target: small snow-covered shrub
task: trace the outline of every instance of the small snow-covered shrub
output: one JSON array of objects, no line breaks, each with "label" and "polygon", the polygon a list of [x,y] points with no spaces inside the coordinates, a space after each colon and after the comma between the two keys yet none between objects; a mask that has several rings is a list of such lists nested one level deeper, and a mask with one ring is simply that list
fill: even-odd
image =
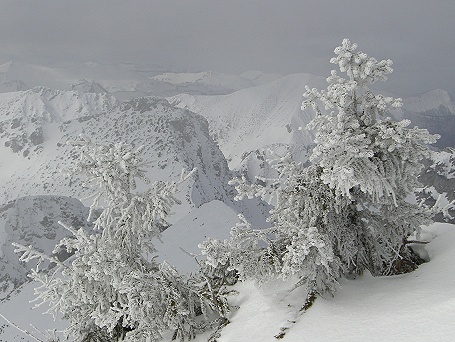
[{"label": "small snow-covered shrub", "polygon": [[[64,262],[40,253],[29,246],[16,245],[22,260],[47,259],[56,263],[58,267],[50,271],[38,269],[32,270],[31,277],[42,285],[37,289],[38,300],[50,303],[50,312],[54,314],[60,312],[69,323],[66,333],[79,341],[155,341],[161,338],[163,331],[174,330],[174,339],[194,338],[196,333],[216,326],[225,316],[229,310],[223,284],[213,284],[202,272],[191,277],[180,276],[171,265],[155,262],[153,240],[158,238],[173,205],[180,203],[175,197],[180,182],[166,181],[153,182],[145,192],[136,191],[136,178],[149,183],[145,176],[144,163],[141,156],[142,148],[133,149],[123,144],[109,146],[93,144],[87,137],[75,143],[81,154],[74,170],[87,176],[87,184],[93,186],[95,190],[91,212],[98,210],[100,205],[104,207],[94,224],[94,228],[99,233],[92,233],[61,224],[74,235],[60,241],[55,250],[64,249],[74,255]],[[181,183],[191,174],[182,174]]]}]

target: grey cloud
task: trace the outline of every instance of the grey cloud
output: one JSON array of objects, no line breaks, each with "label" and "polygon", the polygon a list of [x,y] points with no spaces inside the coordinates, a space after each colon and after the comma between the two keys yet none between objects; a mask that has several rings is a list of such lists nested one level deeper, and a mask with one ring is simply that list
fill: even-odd
[{"label": "grey cloud", "polygon": [[455,94],[455,76],[452,65],[455,55],[455,2],[451,0],[424,1],[420,0],[382,1],[354,0],[340,1],[318,0],[279,1],[267,0],[155,0],[119,1],[115,0],[79,1],[45,0],[41,1],[0,1],[0,20],[2,27],[0,38],[2,60],[17,58],[34,61],[57,60],[89,60],[112,63],[125,62],[165,64],[188,70],[210,70],[238,73],[251,69],[283,73],[308,72],[325,76],[332,67],[328,62],[335,47],[346,37],[359,44],[360,49],[379,59],[390,58],[394,61],[396,71],[389,82],[395,92],[406,94],[423,91],[437,87],[446,89]]}]

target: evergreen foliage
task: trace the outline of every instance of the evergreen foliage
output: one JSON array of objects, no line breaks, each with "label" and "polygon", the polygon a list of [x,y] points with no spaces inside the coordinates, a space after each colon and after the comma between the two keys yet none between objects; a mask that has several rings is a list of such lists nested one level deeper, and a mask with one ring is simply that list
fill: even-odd
[{"label": "evergreen foliage", "polygon": [[[335,48],[336,57],[331,59],[331,63],[338,64],[340,71],[346,73],[348,78],[341,78],[334,70],[327,80],[329,85],[325,91],[307,88],[302,108],[313,107],[318,114],[308,127],[316,130],[316,146],[310,160],[321,169],[320,180],[332,190],[337,201],[341,199],[348,202],[343,206],[343,212],[347,215],[348,221],[337,233],[335,250],[344,266],[343,272],[360,273],[366,268],[374,275],[391,274],[396,262],[407,257],[406,250],[402,248],[404,239],[424,225],[430,223],[431,212],[406,200],[419,184],[417,178],[422,166],[421,161],[430,154],[427,144],[435,142],[438,136],[429,134],[427,130],[416,128],[406,128],[411,123],[407,120],[396,122],[387,117],[382,117],[389,106],[401,106],[401,100],[374,94],[368,87],[379,80],[385,81],[392,70],[392,61],[386,60],[379,61],[361,52],[356,52],[357,45],[345,39],[340,47]],[[323,116],[316,102],[318,100],[323,103],[326,110],[335,110]]]},{"label": "evergreen foliage", "polygon": [[346,39],[335,50],[336,57],[331,59],[348,78],[339,77],[335,70],[327,80],[329,84],[326,90],[307,89],[302,108],[312,107],[317,115],[307,127],[316,131],[316,144],[309,166],[296,162],[289,154],[269,162],[278,172],[278,179],[262,179],[256,184],[250,184],[242,177],[231,181],[238,191],[237,199],[259,197],[274,205],[267,220],[272,225],[266,229],[254,229],[242,215],[239,222],[231,231],[231,238],[224,241],[209,239],[199,245],[205,259],[198,273],[189,277],[181,276],[171,265],[156,262],[153,240],[158,239],[173,205],[180,203],[176,197],[179,184],[191,175],[183,172],[181,182],[153,182],[146,191],[140,192],[136,190],[136,178],[147,182],[140,148],[132,149],[122,144],[112,146],[96,145],[86,138],[74,144],[81,154],[75,170],[87,176],[87,184],[98,189],[94,194],[89,219],[103,206],[101,213],[94,221],[95,233],[62,225],[74,235],[59,242],[55,251],[62,249],[74,255],[64,262],[43,254],[29,246],[15,245],[23,261],[48,259],[59,266],[50,271],[37,268],[30,275],[42,285],[37,289],[38,299],[51,305],[49,311],[54,314],[60,312],[70,324],[66,332],[78,341],[158,341],[164,331],[173,330],[173,339],[184,340],[194,338],[197,332],[227,325],[229,286],[239,280],[254,279],[260,284],[272,278],[297,278],[296,286],[305,286],[307,296],[301,310],[306,312],[318,295],[335,292],[340,276],[354,276],[367,270],[376,276],[400,273],[407,264],[406,271],[413,270],[414,263],[405,243],[407,237],[431,222],[431,211],[409,200],[417,186],[422,159],[430,155],[427,144],[435,142],[438,137],[418,128],[408,128],[409,120],[396,122],[384,116],[388,106],[401,106],[401,100],[374,94],[368,86],[379,80],[385,80],[392,71],[390,60],[379,61],[361,52],[356,52],[356,46]]},{"label": "evergreen foliage", "polygon": [[[227,241],[208,240],[201,244],[202,253],[207,256],[207,263],[213,266],[228,265],[227,269],[237,270],[241,279],[251,278],[262,282],[273,277],[288,277],[296,274],[299,279],[296,285],[306,285],[308,296],[302,310],[312,305],[316,294],[333,293],[341,275],[351,276],[362,273],[366,269],[376,276],[398,273],[398,266],[410,258],[409,251],[404,245],[405,238],[431,222],[431,211],[408,201],[418,184],[417,179],[422,159],[431,154],[426,144],[435,142],[438,137],[418,128],[407,128],[409,121],[396,122],[383,116],[389,106],[401,106],[401,100],[374,94],[368,87],[379,80],[385,80],[392,71],[390,60],[379,61],[361,52],[356,52],[356,46],[346,39],[335,50],[336,57],[331,59],[348,78],[342,78],[333,70],[328,80],[327,90],[307,89],[302,108],[312,107],[317,117],[307,126],[316,131],[316,146],[310,159],[312,164],[306,167],[296,162],[288,155],[271,162],[280,176],[275,180],[262,179],[260,184],[248,184],[245,179],[236,179],[232,181],[239,193],[238,197],[260,197],[274,204],[268,219],[272,226],[265,230],[252,229],[244,219],[231,231],[232,237]],[[323,111],[318,103],[325,105]]]},{"label": "evergreen foliage", "polygon": [[[171,207],[179,202],[175,196],[180,182],[155,182],[144,192],[136,191],[136,177],[149,183],[145,176],[144,163],[141,157],[141,148],[132,149],[123,144],[112,146],[96,145],[86,138],[73,144],[80,150],[80,158],[74,170],[87,176],[87,184],[97,187],[90,213],[96,212],[101,202],[105,208],[94,222],[94,227],[100,232],[93,234],[61,224],[74,235],[60,241],[55,250],[64,249],[74,255],[64,263],[40,253],[29,246],[15,245],[23,261],[48,259],[56,263],[59,267],[49,272],[38,268],[31,273],[32,278],[42,284],[37,290],[38,299],[51,305],[49,312],[56,314],[60,312],[69,323],[66,333],[80,341],[157,341],[165,330],[174,330],[174,338],[182,341],[186,338],[192,339],[197,332],[212,328],[223,322],[229,309],[224,284],[201,272],[189,278],[179,275],[175,269],[166,263],[159,264],[155,261],[153,239],[159,238],[162,227],[167,226],[166,219],[171,211]],[[192,174],[182,174],[181,183]]]}]

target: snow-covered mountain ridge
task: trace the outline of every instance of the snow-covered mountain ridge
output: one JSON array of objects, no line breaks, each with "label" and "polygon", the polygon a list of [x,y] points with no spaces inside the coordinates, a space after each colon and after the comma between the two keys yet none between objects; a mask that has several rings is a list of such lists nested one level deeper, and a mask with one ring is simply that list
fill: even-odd
[{"label": "snow-covered mountain ridge", "polygon": [[430,133],[436,133],[442,136],[435,145],[440,148],[455,146],[455,103],[447,91],[436,89],[416,96],[403,99],[403,107],[391,111],[392,115],[399,119],[403,118],[411,120],[413,125],[428,129]]},{"label": "snow-covered mountain ridge", "polygon": [[305,91],[305,86],[309,84],[321,86],[325,79],[308,74],[296,74],[287,76],[266,84],[241,90],[231,94],[222,96],[193,96],[186,94],[178,95],[169,99],[170,102],[180,107],[189,109],[206,117],[209,122],[211,133],[219,144],[232,167],[238,165],[247,152],[276,143],[311,145],[314,138],[312,133],[308,131],[299,131],[299,127],[305,126],[313,116],[310,110],[301,111],[302,95]]},{"label": "snow-covered mountain ridge", "polygon": [[[326,83],[325,79],[308,74],[293,74],[259,86],[243,89],[228,95],[215,96],[182,94],[169,98],[170,102],[180,107],[189,109],[206,117],[209,122],[211,133],[217,141],[230,163],[231,167],[236,167],[249,152],[277,143],[311,145],[314,137],[311,131],[299,131],[299,127],[305,127],[314,116],[312,110],[308,109],[304,111],[300,109],[306,85],[321,89]],[[398,119],[407,118],[411,120],[413,125],[428,129],[432,133],[440,133],[442,137],[436,146],[443,147],[455,145],[455,137],[453,133],[455,129],[455,104],[447,92],[440,90],[434,90],[416,97],[402,99],[405,106],[390,113]]]},{"label": "snow-covered mountain ridge", "polygon": [[[51,121],[42,126],[43,131],[42,140],[38,145],[40,149],[34,149],[25,157],[20,153],[15,153],[8,147],[0,147],[4,156],[8,156],[9,164],[0,169],[1,181],[0,185],[3,202],[24,196],[47,194],[62,194],[79,198],[86,194],[80,183],[72,181],[63,175],[61,171],[70,169],[74,155],[71,147],[65,143],[69,140],[74,140],[82,133],[99,143],[108,144],[123,142],[134,146],[145,145],[145,159],[153,161],[148,175],[152,180],[161,179],[178,179],[182,168],[190,170],[196,166],[197,172],[192,181],[185,185],[188,198],[184,201],[191,206],[198,205],[214,199],[225,199],[230,188],[227,183],[230,178],[230,172],[224,157],[209,135],[207,123],[203,117],[185,110],[173,107],[166,100],[153,98],[142,98],[127,102],[105,113],[96,115],[76,117],[65,122]],[[17,127],[17,136],[27,135],[28,125]]]},{"label": "snow-covered mountain ridge", "polygon": [[[185,253],[175,252],[177,246],[197,253],[197,243],[207,237],[226,238],[237,218],[231,202],[232,188],[227,184],[232,175],[225,158],[211,136],[215,136],[223,151],[230,154],[231,165],[237,165],[237,170],[252,180],[256,175],[272,175],[266,160],[271,158],[268,147],[281,154],[291,151],[300,160],[305,160],[311,151],[312,137],[310,132],[297,130],[312,118],[311,112],[301,113],[300,106],[305,83],[320,88],[325,81],[309,74],[287,76],[266,84],[242,89],[231,94],[220,96],[202,96],[182,95],[169,99],[181,108],[176,108],[165,100],[151,97],[135,99],[104,110],[92,109],[90,104],[84,102],[80,104],[82,114],[71,112],[74,100],[69,91],[56,91],[61,94],[53,98],[53,90],[43,88],[38,101],[28,94],[32,105],[17,105],[13,115],[20,121],[5,121],[5,139],[10,136],[26,137],[26,147],[15,150],[10,146],[0,146],[3,160],[0,170],[0,183],[3,201],[14,200],[1,209],[0,240],[6,244],[23,236],[27,243],[37,237],[39,243],[51,247],[59,235],[48,229],[66,208],[78,213],[76,220],[86,217],[86,211],[78,202],[68,205],[73,199],[43,200],[44,196],[30,197],[39,194],[65,194],[79,198],[90,193],[83,189],[80,178],[63,178],[61,171],[71,167],[76,153],[65,142],[75,139],[81,133],[100,143],[109,144],[124,142],[135,146],[145,145],[145,159],[153,161],[147,176],[152,179],[177,179],[182,168],[190,169],[196,167],[198,171],[193,178],[183,184],[181,198],[184,204],[176,208],[175,225],[165,232],[162,258],[178,265],[183,273],[193,261]],[[239,301],[242,310],[233,314],[233,324],[223,331],[224,340],[237,339],[238,333],[233,330],[252,329],[241,323],[254,316],[250,308],[256,308],[269,318],[273,315],[273,308],[280,308],[282,314],[290,311],[283,302],[275,306],[276,301],[267,301],[262,293],[245,285],[244,296]],[[414,112],[425,113],[435,108],[446,108],[451,113],[450,100],[438,91],[413,101]],[[453,155],[443,153],[429,168],[439,176],[450,181],[453,173]],[[1,257],[8,257],[4,272],[16,276],[11,282],[22,282],[25,268],[9,269],[15,256],[9,248]],[[86,80],[78,84],[82,92],[86,90],[101,98],[103,91],[96,82]],[[280,328],[280,321],[276,321],[266,334],[271,338]],[[364,284],[385,284],[364,277]],[[43,102],[43,108],[38,104],[42,97],[53,105]],[[445,184],[434,193],[450,189]],[[406,117],[407,112],[404,108],[397,116]],[[41,136],[33,133],[41,126]],[[294,330],[285,337],[297,336]],[[269,304],[269,309],[262,307],[261,303]],[[70,107],[62,109],[65,102]],[[187,75],[180,75],[184,81]],[[198,111],[202,116],[191,111]]]},{"label": "snow-covered mountain ridge", "polygon": [[[277,74],[266,74],[256,71],[248,71],[239,75],[224,74],[211,71],[195,72],[181,72],[169,71],[165,72],[160,68],[145,68],[129,64],[115,65],[106,65],[95,63],[68,63],[51,67],[13,61],[0,65],[0,91],[11,91],[31,89],[36,86],[45,86],[51,88],[84,92],[109,93],[122,100],[143,96],[176,96],[170,101],[203,115],[209,120],[212,132],[216,137],[220,136],[219,143],[228,158],[243,149],[248,152],[264,146],[257,135],[271,136],[270,131],[281,137],[270,143],[286,143],[292,139],[283,132],[283,128],[295,129],[294,121],[303,119],[285,120],[300,117],[300,105],[305,84],[311,87],[323,88],[326,83],[325,78],[304,74],[295,74],[282,77]],[[415,125],[426,127],[433,133],[443,133],[437,147],[455,146],[452,132],[455,127],[455,105],[449,94],[443,90],[437,89],[414,97],[404,98],[404,108],[392,112],[396,118],[410,118]],[[257,132],[253,129],[252,147],[242,146],[241,140],[251,129],[237,130],[237,126],[260,123]],[[232,136],[234,151],[228,151],[224,140]],[[274,124],[270,118],[275,116],[282,118]],[[266,122],[251,119],[255,117],[266,118]],[[278,130],[267,129],[270,123]],[[312,115],[311,111],[302,116]],[[304,124],[309,118],[303,118]],[[297,135],[294,130],[291,136]],[[247,100],[250,105],[244,105]]]},{"label": "snow-covered mountain ridge", "polygon": [[96,63],[66,63],[55,66],[46,66],[14,61],[0,65],[0,92],[7,92],[27,90],[37,86],[42,86],[64,90],[77,90],[83,92],[107,92],[114,95],[120,99],[129,99],[142,96],[171,96],[185,92],[192,94],[228,94],[240,89],[268,82],[281,77],[277,74],[266,74],[256,71],[249,71],[239,75],[232,75],[208,71],[198,72],[176,72],[172,70],[157,66],[144,67],[132,64],[108,65]]},{"label": "snow-covered mountain ridge", "polygon": [[42,149],[42,144],[46,138],[44,135],[46,125],[52,123],[57,123],[89,115],[95,115],[109,111],[119,104],[117,99],[111,95],[99,93],[83,93],[75,91],[70,91],[58,90],[41,87],[37,87],[25,91],[5,93],[0,93],[0,144],[9,148],[14,152],[19,152],[26,156],[33,150]]},{"label": "snow-covered mountain ridge", "polygon": [[[455,113],[455,104],[447,91],[439,89],[436,89],[416,96],[405,98],[405,107],[407,111],[412,112],[419,113],[423,113],[433,111],[438,108],[443,107],[447,108],[447,112]],[[435,115],[442,115],[445,113],[435,113]]]}]

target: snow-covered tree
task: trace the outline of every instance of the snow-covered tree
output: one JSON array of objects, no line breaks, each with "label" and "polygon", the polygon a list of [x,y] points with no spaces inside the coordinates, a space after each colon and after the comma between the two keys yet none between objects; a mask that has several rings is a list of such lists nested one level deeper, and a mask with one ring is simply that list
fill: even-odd
[{"label": "snow-covered tree", "polygon": [[[32,271],[31,277],[42,284],[37,290],[38,299],[51,305],[49,312],[55,314],[60,312],[69,323],[66,333],[81,341],[114,341],[118,340],[141,341],[154,341],[160,339],[164,331],[173,330],[175,339],[193,338],[197,332],[215,326],[218,318],[223,318],[229,310],[222,283],[218,286],[202,272],[190,278],[180,276],[174,268],[166,263],[158,264],[155,260],[153,239],[159,238],[162,228],[167,226],[166,220],[173,205],[179,203],[175,196],[180,182],[164,181],[154,182],[145,192],[136,191],[136,177],[150,183],[145,177],[144,163],[141,156],[142,148],[133,149],[123,144],[108,146],[95,144],[86,138],[74,143],[80,152],[80,158],[74,170],[87,176],[87,184],[96,187],[90,216],[104,207],[94,222],[95,234],[61,224],[73,233],[73,237],[62,239],[55,250],[63,249],[74,255],[64,262],[38,252],[31,247],[16,245],[18,253],[22,253],[21,260],[48,259],[60,266],[49,272],[38,268]],[[191,174],[182,174],[181,183]],[[201,320],[195,318],[203,313]]]},{"label": "snow-covered tree", "polygon": [[[332,190],[337,201],[348,201],[342,210],[349,215],[349,224],[345,225],[337,232],[335,250],[347,271],[357,273],[367,269],[374,275],[389,274],[400,270],[394,269],[402,259],[407,258],[406,249],[402,249],[404,240],[423,225],[430,222],[431,213],[423,208],[409,202],[408,198],[419,184],[417,178],[422,166],[421,161],[430,154],[427,144],[435,142],[438,136],[429,134],[427,130],[416,128],[406,128],[411,123],[407,120],[397,122],[388,117],[382,117],[389,106],[401,106],[401,100],[374,94],[368,86],[379,80],[385,81],[392,70],[392,61],[386,60],[378,61],[362,52],[356,52],[357,45],[346,39],[335,50],[336,57],[331,59],[331,63],[338,64],[340,71],[347,73],[347,78],[341,78],[335,70],[327,80],[329,85],[325,91],[307,88],[302,108],[312,107],[318,114],[308,127],[316,130],[316,145],[310,160],[321,169],[320,180]],[[323,115],[316,101],[321,102],[330,113]]]},{"label": "snow-covered tree", "polygon": [[206,257],[206,262],[214,267],[225,265],[227,270],[236,270],[240,280],[253,279],[261,284],[272,278],[298,278],[296,286],[305,286],[308,296],[302,308],[305,309],[310,306],[316,294],[335,293],[341,270],[340,258],[333,252],[330,227],[335,227],[345,223],[339,208],[340,204],[334,201],[333,192],[319,179],[320,173],[318,168],[313,166],[307,167],[293,161],[289,154],[273,161],[272,165],[278,172],[280,178],[272,180],[261,179],[261,184],[249,184],[244,178],[231,180],[239,192],[237,199],[259,197],[273,205],[268,221],[273,225],[268,229],[253,229],[243,216],[240,221],[232,230],[230,239],[223,241],[209,239],[200,244],[201,251]]},{"label": "snow-covered tree", "polygon": [[[368,86],[379,80],[385,80],[392,71],[390,60],[379,61],[361,52],[356,52],[356,46],[346,39],[335,50],[336,57],[331,59],[348,78],[342,78],[333,70],[328,80],[327,90],[307,89],[302,108],[312,107],[317,115],[308,126],[316,131],[316,146],[311,157],[312,166],[305,167],[286,156],[273,162],[280,176],[275,180],[262,180],[261,185],[249,184],[243,179],[233,180],[240,197],[260,197],[269,201],[274,206],[268,219],[273,226],[264,230],[253,229],[244,221],[232,230],[232,238],[226,241],[208,240],[199,246],[207,257],[206,262],[214,266],[225,264],[238,271],[241,278],[252,278],[263,281],[271,277],[297,275],[299,279],[297,285],[305,285],[309,294],[304,309],[310,305],[315,295],[334,291],[340,275],[356,275],[367,269],[374,275],[385,275],[407,271],[414,267],[409,250],[404,245],[406,238],[430,221],[431,212],[408,200],[418,184],[417,177],[421,167],[421,160],[429,155],[428,143],[433,143],[438,137],[423,129],[406,127],[411,123],[406,120],[396,122],[383,116],[389,106],[401,106],[401,100],[374,94]],[[325,106],[324,111],[320,109],[319,102]]]}]

